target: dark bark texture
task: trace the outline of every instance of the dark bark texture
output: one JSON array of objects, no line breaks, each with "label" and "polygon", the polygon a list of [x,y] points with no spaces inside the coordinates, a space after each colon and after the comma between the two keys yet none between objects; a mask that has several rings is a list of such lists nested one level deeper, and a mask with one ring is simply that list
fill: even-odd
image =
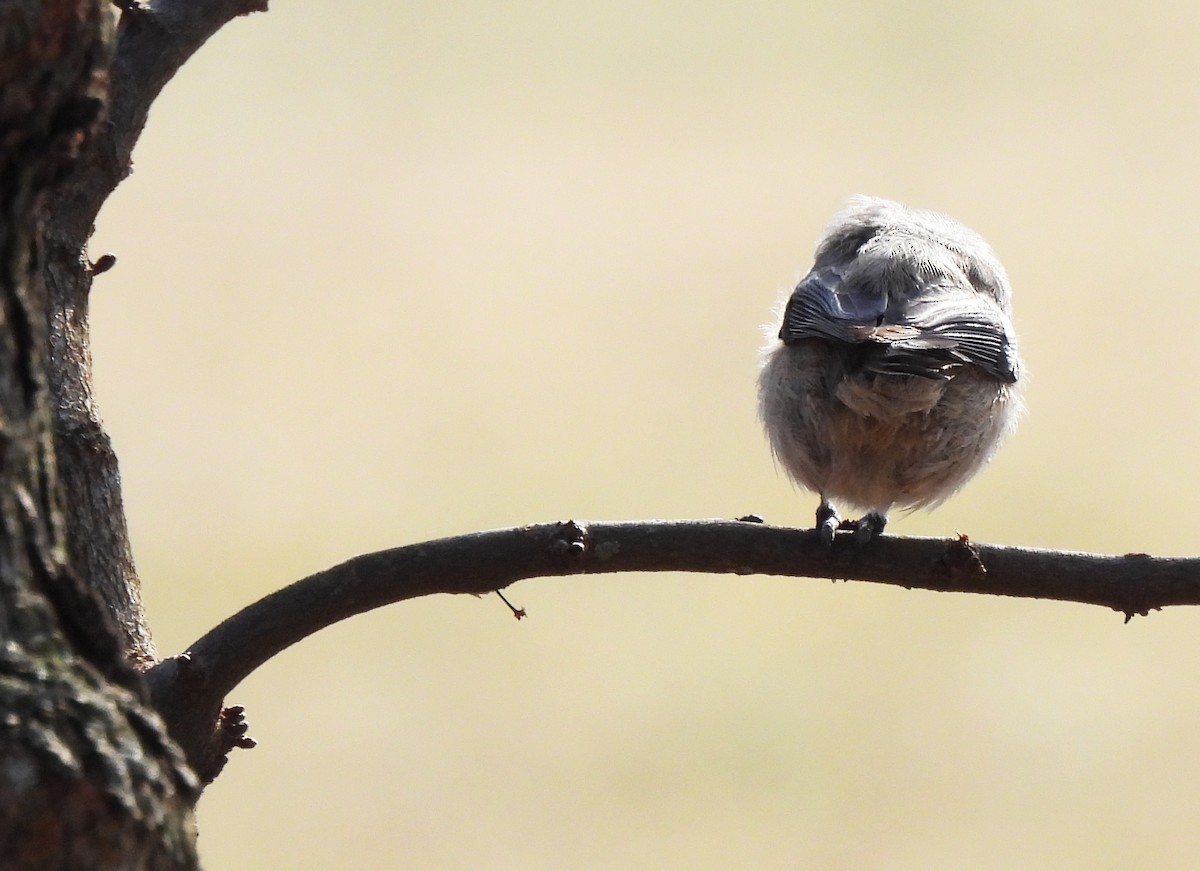
[{"label": "dark bark texture", "polygon": [[114,50],[108,70],[108,107],[103,121],[81,145],[67,177],[51,192],[46,225],[45,272],[51,330],[50,388],[53,396],[54,438],[63,488],[70,564],[88,580],[115,622],[131,661],[138,667],[150,666],[157,656],[143,610],[140,589],[128,537],[117,458],[102,424],[92,389],[88,302],[94,270],[84,253],[97,214],[108,196],[131,171],[131,153],[145,125],[151,104],[178,69],[222,26],[236,16],[267,8],[264,0],[155,0],[141,4],[125,4],[114,38]]},{"label": "dark bark texture", "polygon": [[0,868],[192,868],[196,866],[191,809],[197,784],[156,716],[144,703],[140,680],[125,655],[126,648],[89,580],[68,557],[67,513],[58,475],[49,377],[50,323],[43,269],[46,252],[45,208],[49,191],[67,174],[104,112],[113,33],[110,7],[98,0],[29,0],[0,6],[0,802]]}]

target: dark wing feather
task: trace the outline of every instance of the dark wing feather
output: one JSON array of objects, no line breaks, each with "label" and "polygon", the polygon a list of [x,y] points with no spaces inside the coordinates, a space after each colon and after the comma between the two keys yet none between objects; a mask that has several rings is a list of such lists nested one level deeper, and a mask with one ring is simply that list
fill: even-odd
[{"label": "dark wing feather", "polygon": [[953,369],[964,364],[974,365],[1005,382],[1014,383],[1018,377],[1013,337],[1007,319],[987,297],[953,283],[933,283],[911,298],[892,300],[869,284],[850,289],[843,285],[841,272],[831,266],[812,270],[798,285],[787,303],[779,336],[784,344],[814,338],[854,344],[870,343],[875,347],[867,365],[879,373],[947,379]]},{"label": "dark wing feather", "polygon": [[785,343],[804,339],[821,338],[853,343],[864,341],[860,334],[862,329],[883,323],[888,305],[886,294],[847,292],[843,285],[841,271],[831,267],[824,267],[810,272],[794,290],[786,306],[779,337]]},{"label": "dark wing feather", "polygon": [[1010,383],[1016,382],[1019,374],[1014,340],[1008,320],[989,299],[974,291],[964,292],[958,285],[938,288],[930,288],[916,299],[909,301],[899,322],[917,329],[916,335],[892,343],[885,356],[900,358],[938,356],[977,366],[1000,380]]}]

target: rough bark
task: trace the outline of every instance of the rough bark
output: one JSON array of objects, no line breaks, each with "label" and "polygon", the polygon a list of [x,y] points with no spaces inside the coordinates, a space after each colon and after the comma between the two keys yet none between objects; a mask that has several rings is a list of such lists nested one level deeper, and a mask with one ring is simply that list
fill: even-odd
[{"label": "rough bark", "polygon": [[0,640],[0,862],[6,868],[195,868],[191,810],[197,785],[156,715],[143,704],[140,682],[87,577],[77,574],[68,558],[63,496],[57,470],[48,379],[49,318],[42,268],[45,250],[44,221],[46,193],[67,171],[104,111],[112,38],[108,5],[97,0],[26,0],[6,3],[0,16]]},{"label": "rough bark", "polygon": [[142,607],[141,590],[129,542],[117,458],[101,422],[92,389],[88,302],[95,270],[84,254],[96,215],[111,192],[130,172],[132,150],[145,125],[151,104],[176,71],[219,28],[238,15],[265,8],[264,0],[156,0],[143,4],[126,4],[116,31],[108,79],[109,102],[105,120],[81,146],[66,178],[54,189],[47,212],[45,273],[49,304],[51,353],[50,386],[53,397],[55,443],[63,485],[70,563],[101,598],[120,632],[123,644],[135,666],[146,667],[155,661],[155,649]]}]

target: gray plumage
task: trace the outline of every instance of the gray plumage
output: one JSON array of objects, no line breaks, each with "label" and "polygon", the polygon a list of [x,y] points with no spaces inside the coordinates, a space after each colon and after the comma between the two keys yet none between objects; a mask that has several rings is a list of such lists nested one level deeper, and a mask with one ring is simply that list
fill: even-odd
[{"label": "gray plumage", "polygon": [[832,220],[816,250],[814,266],[785,300],[779,332],[766,349],[759,381],[759,411],[775,457],[797,483],[821,495],[817,524],[828,542],[841,521],[834,506],[841,502],[870,512],[854,526],[863,540],[882,531],[889,509],[933,507],[949,497],[986,464],[1017,421],[1024,378],[1011,322],[1011,291],[1005,271],[980,235],[947,217],[878,198],[858,196]]}]

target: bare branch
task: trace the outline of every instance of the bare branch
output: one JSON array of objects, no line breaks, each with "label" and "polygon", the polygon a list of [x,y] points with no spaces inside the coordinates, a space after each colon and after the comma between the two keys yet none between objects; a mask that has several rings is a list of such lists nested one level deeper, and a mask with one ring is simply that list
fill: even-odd
[{"label": "bare branch", "polygon": [[175,72],[208,38],[233,17],[266,7],[265,0],[154,0],[148,3],[123,2],[113,61],[108,66],[109,113],[87,139],[69,173],[53,189],[47,214],[43,268],[48,300],[50,358],[48,364],[49,384],[54,400],[54,444],[63,490],[71,569],[99,595],[118,626],[129,659],[141,667],[157,658],[144,617],[122,502],[117,459],[100,420],[92,390],[88,305],[93,277],[111,267],[116,258],[106,254],[90,265],[83,252],[99,208],[130,169],[131,153],[145,123],[152,102]]},{"label": "bare branch", "polygon": [[144,127],[152,103],[174,74],[208,39],[233,18],[267,9],[267,0],[152,0],[125,6],[119,21],[115,55],[110,74],[108,120],[67,184],[62,185],[52,213],[58,235],[65,243],[82,245],[88,237],[99,209],[118,183],[130,173],[132,151]]},{"label": "bare branch", "polygon": [[921,589],[1060,600],[1105,606],[1130,617],[1169,605],[1200,604],[1200,559],[1159,558],[1141,554],[1114,556],[973,544],[964,536],[952,540],[885,536],[859,549],[848,535],[839,535],[830,550],[820,542],[815,531],[776,527],[754,522],[710,520],[578,524],[572,521],[477,533],[362,555],[299,581],[248,606],[196,641],[185,654],[162,662],[148,672],[154,702],[201,777],[211,781],[232,745],[216,727],[225,695],[270,657],[328,625],[384,605],[434,593],[487,593],[531,577],[628,572],[688,572],[754,574],[866,581]]}]

